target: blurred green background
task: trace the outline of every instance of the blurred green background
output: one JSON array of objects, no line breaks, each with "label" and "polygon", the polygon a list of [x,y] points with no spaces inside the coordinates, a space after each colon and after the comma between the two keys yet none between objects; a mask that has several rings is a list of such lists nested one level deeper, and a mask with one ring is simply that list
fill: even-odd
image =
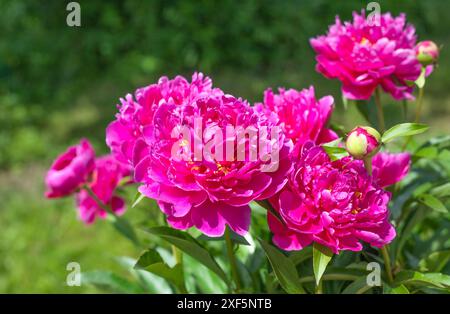
[{"label": "blurred green background", "polygon": [[[314,71],[314,56],[308,38],[325,33],[337,14],[344,20],[350,19],[352,10],[360,11],[369,1],[334,1],[330,0],[296,1],[251,0],[245,1],[181,1],[159,0],[98,1],[90,0],[80,1],[82,27],[67,27],[67,1],[0,0],[0,292],[96,292],[92,287],[66,287],[66,264],[71,261],[80,262],[82,271],[100,269],[122,272],[114,257],[125,255],[136,257],[139,253],[128,242],[117,235],[108,223],[101,221],[87,227],[77,220],[72,199],[48,201],[43,198],[43,177],[53,158],[68,146],[85,136],[93,142],[99,154],[108,152],[104,142],[104,128],[113,118],[119,98],[139,87],[155,82],[160,76],[182,74],[189,77],[193,71],[201,71],[213,78],[214,84],[229,93],[243,97],[252,102],[261,101],[264,88],[283,86],[301,89],[313,83],[319,96],[333,94],[337,107],[333,119],[349,127],[363,121],[353,108],[344,113],[337,81],[329,81]],[[439,67],[427,82],[424,120],[432,125],[432,132],[436,134],[450,133],[450,57],[446,49],[450,40],[450,20],[447,15],[449,1],[440,0],[416,1],[379,1],[383,12],[406,13],[409,21],[415,25],[420,40],[431,39],[444,46]],[[392,105],[386,111],[399,112],[401,106],[386,98]],[[127,216],[132,220],[139,214],[130,210]],[[410,103],[409,116],[414,110],[414,104]]]}]

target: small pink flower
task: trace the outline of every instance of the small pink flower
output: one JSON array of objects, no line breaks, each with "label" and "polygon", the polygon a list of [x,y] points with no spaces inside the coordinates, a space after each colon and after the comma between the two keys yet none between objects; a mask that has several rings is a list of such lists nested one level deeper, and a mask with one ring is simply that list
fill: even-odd
[{"label": "small pink flower", "polygon": [[266,110],[274,112],[279,116],[280,123],[287,138],[291,138],[294,143],[302,143],[311,140],[318,144],[332,141],[338,137],[333,131],[326,127],[332,113],[334,100],[332,96],[326,96],[318,100],[315,97],[314,87],[312,86],[308,89],[304,89],[300,92],[294,89],[287,89],[279,88],[279,94],[275,94],[271,89],[267,89],[264,94],[264,103],[255,106],[263,106]]},{"label": "small pink flower", "polygon": [[346,148],[350,155],[356,159],[364,159],[368,157],[372,157],[379,150],[381,142],[381,136],[378,131],[373,128],[365,126],[358,126],[351,131],[348,135],[346,141]]},{"label": "small pink flower", "polygon": [[342,250],[361,251],[363,247],[360,241],[366,242],[376,247],[380,247],[392,241],[395,236],[395,230],[389,222],[389,211],[387,206],[391,196],[389,192],[385,191],[378,186],[367,173],[362,162],[348,157],[332,162],[322,147],[315,146],[312,142],[308,142],[298,149],[293,151],[299,154],[294,156],[294,169],[288,177],[288,184],[274,197],[270,201],[280,218],[268,213],[269,226],[274,235],[273,242],[283,250],[300,250],[313,242],[317,242],[330,248],[334,253],[338,253]]},{"label": "small pink flower", "polygon": [[[92,181],[88,185],[94,193],[103,204],[110,207],[112,211],[119,215],[125,211],[125,203],[122,198],[114,194],[117,187],[122,178],[130,175],[130,167],[118,161],[113,156],[109,155],[98,158],[95,162],[95,168]],[[107,213],[89,194],[85,189],[81,189],[76,196],[76,200],[80,218],[83,221],[88,224],[93,223],[96,217],[105,218]]]},{"label": "small pink flower", "polygon": [[90,143],[86,139],[82,139],[78,145],[70,147],[54,161],[46,175],[45,181],[47,188],[45,195],[48,198],[54,198],[63,197],[71,194],[87,181],[89,175],[94,168],[95,153]]},{"label": "small pink flower", "polygon": [[342,83],[342,92],[347,99],[366,100],[370,98],[376,88],[380,86],[395,99],[412,99],[413,85],[408,83],[414,81],[420,76],[421,66],[416,57],[415,48],[416,41],[415,28],[406,22],[405,14],[393,18],[389,12],[380,16],[379,25],[375,22],[367,20],[363,11],[361,15],[354,12],[352,22],[346,22],[342,23],[337,16],[335,24],[330,27],[326,35],[311,39],[311,44],[316,53],[317,64],[316,69],[326,77],[331,79],[338,78]]},{"label": "small pink flower", "polygon": [[375,155],[372,161],[373,172],[373,176],[378,185],[382,187],[386,187],[394,184],[402,180],[408,173],[410,168],[411,160],[409,153],[399,153],[395,154],[391,153],[386,153],[382,152]]}]

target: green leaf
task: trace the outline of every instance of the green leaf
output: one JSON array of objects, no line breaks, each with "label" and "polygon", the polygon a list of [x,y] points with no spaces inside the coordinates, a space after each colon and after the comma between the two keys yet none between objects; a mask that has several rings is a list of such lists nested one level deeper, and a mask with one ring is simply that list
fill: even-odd
[{"label": "green leaf", "polygon": [[426,68],[424,67],[422,67],[421,73],[420,75],[415,82],[415,83],[419,88],[423,88],[425,86],[426,78]]},{"label": "green leaf", "polygon": [[448,211],[445,205],[438,199],[434,196],[430,194],[423,194],[419,196],[419,201],[429,207],[429,208],[441,213],[448,213]]},{"label": "green leaf", "polygon": [[143,293],[144,291],[139,285],[131,282],[111,272],[107,271],[91,271],[93,272],[82,273],[81,278],[83,284],[91,284],[101,289],[107,290],[112,292],[125,293]]},{"label": "green leaf", "polygon": [[186,276],[186,285],[190,292],[203,293],[227,293],[228,289],[227,285],[225,284],[223,280],[209,269],[204,267],[202,264],[197,262],[197,260],[187,255],[183,259],[184,269]]},{"label": "green leaf", "polygon": [[439,288],[450,288],[450,276],[439,273],[422,273],[415,271],[400,271],[396,276],[395,283],[398,285],[402,284],[406,285],[410,284],[415,285],[420,285],[433,286]]},{"label": "green leaf", "polygon": [[139,269],[135,269],[136,259],[126,256],[120,256],[115,258],[115,259],[121,267],[131,274],[131,276],[137,280],[142,288],[145,289],[146,293],[174,293],[173,289],[166,280],[145,270]]},{"label": "green leaf", "polygon": [[439,153],[438,148],[433,146],[430,146],[419,149],[417,152],[414,153],[414,157],[427,158],[431,159],[437,157]]},{"label": "green leaf", "polygon": [[131,207],[134,208],[145,198],[145,195],[140,193],[141,192],[137,192],[135,197],[134,199]]},{"label": "green leaf", "polygon": [[181,264],[177,264],[173,267],[168,266],[157,251],[152,249],[148,249],[139,257],[134,267],[134,268],[139,269],[143,269],[163,278],[178,288],[182,292],[186,291],[184,283],[184,278],[182,266]]},{"label": "green leaf", "polygon": [[108,214],[107,219],[112,222],[113,225],[116,230],[127,238],[134,243],[134,244],[139,245],[139,241],[134,229],[130,223],[125,218],[117,216],[110,214]]},{"label": "green leaf", "polygon": [[347,99],[342,93],[342,101],[344,109],[347,110],[348,108],[349,102],[352,100]]},{"label": "green leaf", "polygon": [[192,237],[188,233],[184,232],[167,227],[154,227],[144,230],[149,233],[157,236],[165,240],[171,244],[175,246],[185,253],[197,260],[216,274],[226,283],[229,284],[229,281],[225,273],[212,256],[205,248]]},{"label": "green leaf", "polygon": [[322,146],[332,161],[338,160],[347,156],[349,156],[349,155],[346,149],[341,147],[327,146],[323,145],[325,146]]},{"label": "green leaf", "polygon": [[431,190],[431,194],[439,198],[449,197],[450,195],[450,182],[436,187]]},{"label": "green leaf", "polygon": [[276,248],[260,239],[259,238],[259,243],[265,252],[267,257],[280,284],[284,290],[288,293],[296,294],[299,293],[305,293],[305,291],[300,283],[297,271],[295,266],[293,262]]},{"label": "green leaf", "polygon": [[312,257],[312,247],[310,246],[307,247],[299,251],[295,251],[293,252],[289,255],[289,259],[296,265],[297,265]]},{"label": "green leaf", "polygon": [[334,140],[323,144],[323,146],[332,147],[338,147],[341,142],[342,142],[343,138],[341,137],[338,138]]},{"label": "green leaf", "polygon": [[[240,245],[250,246],[250,244],[245,238],[230,230],[230,237],[233,242]],[[209,237],[203,234],[197,237],[197,240],[208,241],[214,241],[212,242],[220,241],[224,241],[225,239],[225,237],[224,236],[218,237]]]},{"label": "green leaf", "polygon": [[419,263],[420,270],[423,272],[439,272],[446,266],[450,259],[450,250],[446,250],[444,251],[440,251],[431,253],[429,256],[421,260]]},{"label": "green leaf", "polygon": [[400,285],[396,287],[391,287],[385,284],[383,286],[383,293],[386,294],[410,294],[410,293],[406,286],[402,285]]},{"label": "green leaf", "polygon": [[313,246],[313,265],[314,275],[316,280],[316,284],[318,285],[322,276],[325,271],[328,264],[331,260],[333,256],[332,252],[329,248],[315,242]]},{"label": "green leaf", "polygon": [[382,141],[383,143],[387,143],[391,141],[396,138],[401,137],[410,136],[422,133],[428,130],[429,127],[427,125],[418,123],[402,123],[404,124],[399,124],[394,126],[385,132],[382,136]]},{"label": "green leaf", "polygon": [[366,277],[365,276],[356,280],[347,286],[342,292],[342,294],[362,294],[373,288],[372,286],[368,286]]}]

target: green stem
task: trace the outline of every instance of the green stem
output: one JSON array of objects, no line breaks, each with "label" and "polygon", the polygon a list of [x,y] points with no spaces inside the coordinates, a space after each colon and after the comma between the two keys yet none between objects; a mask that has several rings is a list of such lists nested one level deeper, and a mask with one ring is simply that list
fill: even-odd
[{"label": "green stem", "polygon": [[363,159],[364,165],[368,174],[370,175],[368,176],[372,176],[372,157],[368,157],[368,158]]},{"label": "green stem", "polygon": [[386,273],[387,273],[388,280],[391,285],[394,281],[391,268],[391,262],[389,254],[387,247],[387,245],[386,245],[381,248],[381,252],[384,260]]},{"label": "green stem", "polygon": [[320,283],[316,286],[315,294],[323,294],[322,279],[318,282]]},{"label": "green stem", "polygon": [[238,271],[236,259],[234,252],[233,244],[231,238],[229,228],[227,227],[225,231],[225,237],[227,249],[227,253],[230,264],[232,275],[233,276],[236,287],[236,292],[239,292],[241,289],[241,284]]},{"label": "green stem", "polygon": [[[424,93],[424,88],[422,87],[423,88],[419,88],[419,93],[417,99],[416,106],[415,119],[415,123],[419,123],[420,121],[421,116]],[[408,136],[405,141],[402,147],[402,150],[405,150],[407,146],[412,138],[412,136]]]},{"label": "green stem", "polygon": [[[111,218],[113,224],[116,229],[123,235],[131,241],[132,241],[135,246],[139,248],[140,244],[139,240],[136,236],[133,229],[132,229],[127,221],[120,217],[111,209],[109,205],[105,204],[94,192],[88,185],[84,185],[82,189],[85,189],[89,195],[97,204],[100,208],[107,212],[109,218]],[[132,235],[124,231],[131,228]]]},{"label": "green stem", "polygon": [[117,216],[111,209],[108,205],[107,205],[100,199],[98,197],[91,188],[87,185],[86,184],[83,188],[87,191],[90,197],[96,202],[98,206],[108,213],[117,218]]},{"label": "green stem", "polygon": [[377,113],[379,125],[380,132],[383,133],[384,133],[385,129],[385,125],[383,109],[381,102],[381,99],[380,90],[378,86],[375,91],[375,101],[377,108]]},{"label": "green stem", "polygon": [[422,109],[423,100],[424,92],[424,88],[419,88],[419,92],[417,101],[416,110],[415,119],[415,123],[419,123],[421,115]]}]

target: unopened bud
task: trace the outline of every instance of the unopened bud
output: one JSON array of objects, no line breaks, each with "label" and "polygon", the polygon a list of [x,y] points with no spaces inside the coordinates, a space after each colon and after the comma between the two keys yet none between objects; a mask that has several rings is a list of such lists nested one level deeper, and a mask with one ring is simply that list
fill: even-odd
[{"label": "unopened bud", "polygon": [[378,131],[373,128],[365,126],[359,126],[355,128],[348,134],[346,142],[346,146],[348,153],[356,159],[364,159],[368,157],[371,157],[377,153],[380,147],[381,136]]}]

